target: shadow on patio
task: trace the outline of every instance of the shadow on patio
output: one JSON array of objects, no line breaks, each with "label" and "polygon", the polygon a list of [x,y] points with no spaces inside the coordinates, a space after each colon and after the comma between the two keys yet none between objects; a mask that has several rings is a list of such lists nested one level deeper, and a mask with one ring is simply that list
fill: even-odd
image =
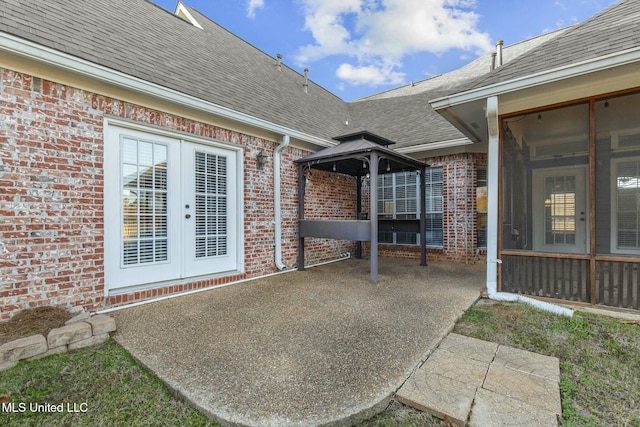
[{"label": "shadow on patio", "polygon": [[260,279],[231,286],[124,309],[111,313],[119,326],[114,338],[167,384],[217,421],[243,425],[313,425],[329,423],[348,424],[370,416],[383,409],[391,396],[448,333],[459,316],[477,300],[484,285],[484,267],[433,263],[421,268],[416,261],[381,258],[378,285],[369,284],[369,261],[353,259]]}]

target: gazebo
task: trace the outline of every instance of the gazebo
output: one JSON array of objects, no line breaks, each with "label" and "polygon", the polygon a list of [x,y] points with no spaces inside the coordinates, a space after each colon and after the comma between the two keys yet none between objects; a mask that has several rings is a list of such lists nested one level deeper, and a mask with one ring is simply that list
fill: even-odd
[{"label": "gazebo", "polygon": [[[304,270],[304,240],[311,237],[320,238],[352,240],[357,241],[356,257],[362,257],[362,241],[370,241],[370,283],[378,283],[378,231],[388,231],[420,233],[421,256],[420,265],[426,266],[426,247],[425,224],[426,218],[425,197],[420,198],[420,219],[398,220],[378,220],[378,176],[380,172],[389,173],[407,171],[418,171],[420,178],[420,188],[425,189],[425,170],[428,165],[409,157],[398,153],[387,147],[395,142],[365,131],[333,138],[341,143],[297,160],[298,165],[299,205],[298,209],[299,229],[298,270]],[[316,169],[356,177],[357,195],[357,217],[352,220],[305,220],[304,215],[305,193],[306,182],[305,177],[306,170]],[[362,178],[370,179],[370,203],[368,216],[362,213]]]}]

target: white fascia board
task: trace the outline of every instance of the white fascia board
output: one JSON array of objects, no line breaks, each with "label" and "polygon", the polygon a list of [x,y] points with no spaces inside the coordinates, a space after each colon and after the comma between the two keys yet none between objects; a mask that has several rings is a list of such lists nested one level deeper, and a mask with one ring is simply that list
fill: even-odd
[{"label": "white fascia board", "polygon": [[640,47],[635,47],[630,49],[553,69],[482,87],[435,99],[429,102],[434,110],[439,110],[458,105],[487,98],[493,96],[534,87],[570,78],[605,70],[640,61]]},{"label": "white fascia board", "polygon": [[473,143],[470,139],[465,137],[466,138],[459,138],[451,140],[432,142],[434,143],[427,143],[403,147],[394,150],[400,153],[405,154],[428,151],[461,146],[473,144]]},{"label": "white fascia board", "polygon": [[186,8],[183,3],[179,1],[177,5],[176,9],[174,13],[176,15],[184,18],[190,23],[194,26],[200,29],[204,29],[202,27]]},{"label": "white fascia board", "polygon": [[282,135],[288,135],[293,138],[321,147],[330,147],[336,145],[336,142],[311,135],[280,125],[189,95],[162,86],[73,56],[6,33],[0,31],[0,52],[5,51],[58,68],[83,75],[90,78],[145,95],[172,102],[178,105],[237,122]]}]

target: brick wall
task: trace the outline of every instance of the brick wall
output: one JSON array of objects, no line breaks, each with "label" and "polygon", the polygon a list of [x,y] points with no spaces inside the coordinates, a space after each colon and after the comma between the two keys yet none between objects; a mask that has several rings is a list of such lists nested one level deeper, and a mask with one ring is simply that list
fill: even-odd
[{"label": "brick wall", "polygon": [[[311,174],[307,175],[305,202],[305,219],[356,219],[357,193],[355,178],[344,174],[338,174],[317,170],[312,170]],[[305,264],[307,265],[342,257],[346,252],[355,253],[355,242],[343,240],[339,240],[312,238],[305,238]]]},{"label": "brick wall", "polygon": [[[273,175],[273,142],[122,101],[5,69],[0,70],[0,319],[7,319],[21,309],[43,305],[55,305],[93,310],[109,305],[117,305],[178,292],[206,287],[274,272]],[[245,170],[245,274],[200,280],[186,280],[163,287],[104,298],[104,293],[103,122],[105,115],[130,119],[139,122],[241,145],[245,148],[244,166]],[[292,161],[309,153],[290,147],[284,151],[282,177],[283,262],[294,267],[297,251],[297,170]],[[322,214],[354,215],[355,191],[352,202],[342,190],[344,177],[318,177],[317,192],[307,197],[307,206],[314,213],[314,202]],[[310,243],[306,251],[310,262],[338,257],[350,243],[326,241]],[[262,148],[268,156],[267,164],[261,171],[256,168],[256,155]],[[329,205],[323,192],[327,190],[342,194]]]}]

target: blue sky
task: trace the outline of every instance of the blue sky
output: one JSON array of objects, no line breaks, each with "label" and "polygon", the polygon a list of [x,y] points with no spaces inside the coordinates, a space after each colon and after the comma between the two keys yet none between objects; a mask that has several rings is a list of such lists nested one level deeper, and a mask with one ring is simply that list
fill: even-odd
[{"label": "blue sky", "polygon": [[[349,101],[453,70],[494,49],[496,41],[502,39],[507,45],[585,20],[618,0],[184,0],[185,4],[196,9],[227,29],[273,57],[281,52],[285,64],[302,74],[304,68],[309,68],[310,79],[345,100]],[[177,0],[151,0],[172,13],[176,8]]]}]

